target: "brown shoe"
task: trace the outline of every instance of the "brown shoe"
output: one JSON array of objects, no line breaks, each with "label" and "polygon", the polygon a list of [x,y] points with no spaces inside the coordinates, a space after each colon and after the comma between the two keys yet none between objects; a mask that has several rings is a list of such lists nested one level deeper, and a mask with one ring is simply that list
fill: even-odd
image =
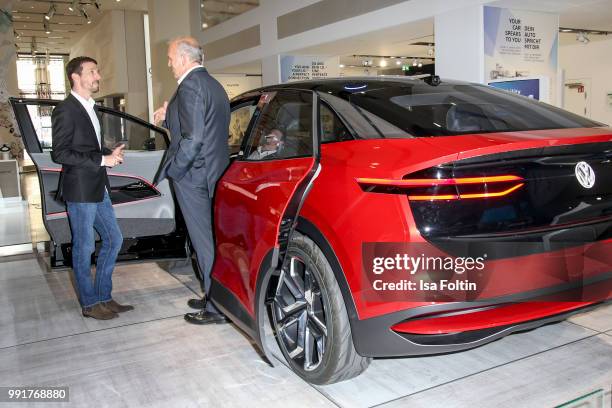
[{"label": "brown shoe", "polygon": [[90,307],[83,308],[82,311],[83,316],[87,317],[91,317],[95,319],[102,320],[107,320],[112,319],[119,316],[117,314],[103,306],[102,304],[97,304]]},{"label": "brown shoe", "polygon": [[134,309],[134,306],[130,305],[122,305],[111,299],[110,301],[106,302],[103,303],[106,308],[111,311],[115,313],[120,313],[132,310]]}]

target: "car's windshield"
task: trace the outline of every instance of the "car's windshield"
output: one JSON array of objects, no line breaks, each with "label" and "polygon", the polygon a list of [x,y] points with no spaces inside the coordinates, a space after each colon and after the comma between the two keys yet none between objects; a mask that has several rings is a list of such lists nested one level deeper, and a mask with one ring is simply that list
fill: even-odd
[{"label": "car's windshield", "polygon": [[443,136],[477,133],[592,127],[605,126],[602,124],[538,101],[482,85],[444,84],[436,87],[423,84],[408,84],[395,87],[387,87],[352,93],[347,100],[373,128],[372,134],[359,135],[366,138],[377,137],[395,138]]}]

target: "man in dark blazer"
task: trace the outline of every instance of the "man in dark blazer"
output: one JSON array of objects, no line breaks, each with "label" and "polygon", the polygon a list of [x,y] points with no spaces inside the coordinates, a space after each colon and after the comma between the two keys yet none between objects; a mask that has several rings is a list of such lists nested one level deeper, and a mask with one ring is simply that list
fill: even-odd
[{"label": "man in dark blazer", "polygon": [[[78,297],[84,316],[104,320],[116,317],[120,313],[134,308],[129,305],[121,305],[112,299],[112,274],[117,256],[122,244],[123,238],[116,219],[109,195],[110,187],[105,167],[112,167],[123,162],[123,145],[117,147],[112,151],[104,146],[101,136],[100,123],[94,101],[91,96],[99,90],[100,74],[95,60],[88,57],[76,57],[65,66],[72,90],[69,96],[57,105],[52,114],[52,159],[63,166],[57,193],[66,203],[72,236],[72,263]],[[91,279],[91,255],[95,250],[94,227],[102,239],[102,244],[98,255],[95,278]]]},{"label": "man in dark blazer", "polygon": [[183,37],[170,41],[168,51],[168,64],[178,82],[178,88],[171,100],[155,112],[155,122],[165,120],[164,125],[171,133],[171,143],[158,176],[157,183],[167,177],[171,179],[180,208],[186,223],[190,239],[196,254],[204,295],[203,299],[190,299],[189,306],[201,310],[196,313],[186,313],[185,318],[188,322],[196,324],[224,323],[228,320],[208,299],[211,283],[211,274],[215,252],[212,216],[212,203],[216,184],[229,163],[228,139],[230,114],[229,101],[225,90],[207,71],[202,65],[202,51],[197,41],[190,37]]}]

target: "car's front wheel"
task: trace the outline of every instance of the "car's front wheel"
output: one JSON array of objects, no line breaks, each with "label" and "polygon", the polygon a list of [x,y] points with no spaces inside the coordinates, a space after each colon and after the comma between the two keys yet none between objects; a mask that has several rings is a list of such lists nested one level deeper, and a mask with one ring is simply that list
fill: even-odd
[{"label": "car's front wheel", "polygon": [[272,312],[272,322],[280,349],[292,369],[305,380],[315,384],[327,384],[345,380],[357,376],[367,368],[371,359],[358,355],[353,343],[349,321],[342,294],[329,263],[320,248],[309,238],[295,231],[288,245],[286,258],[273,293]]}]

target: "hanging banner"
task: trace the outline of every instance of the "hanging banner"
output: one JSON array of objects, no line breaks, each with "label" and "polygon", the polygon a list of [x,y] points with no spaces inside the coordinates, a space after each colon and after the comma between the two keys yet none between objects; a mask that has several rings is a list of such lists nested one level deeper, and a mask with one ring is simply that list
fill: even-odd
[{"label": "hanging banner", "polygon": [[555,91],[556,87],[558,63],[558,32],[559,26],[558,15],[546,13],[520,10],[516,10],[485,6],[484,11],[485,78],[487,83],[508,82],[516,81],[517,87],[510,86],[505,88],[521,94],[525,86],[524,80],[530,80],[530,86],[537,82],[538,92],[531,91],[528,96],[534,97],[538,93],[538,99],[551,103],[556,101]]},{"label": "hanging banner", "polygon": [[313,79],[322,79],[330,77],[337,77],[340,75],[339,68],[339,57],[302,56],[284,55],[280,57],[281,83]]}]

